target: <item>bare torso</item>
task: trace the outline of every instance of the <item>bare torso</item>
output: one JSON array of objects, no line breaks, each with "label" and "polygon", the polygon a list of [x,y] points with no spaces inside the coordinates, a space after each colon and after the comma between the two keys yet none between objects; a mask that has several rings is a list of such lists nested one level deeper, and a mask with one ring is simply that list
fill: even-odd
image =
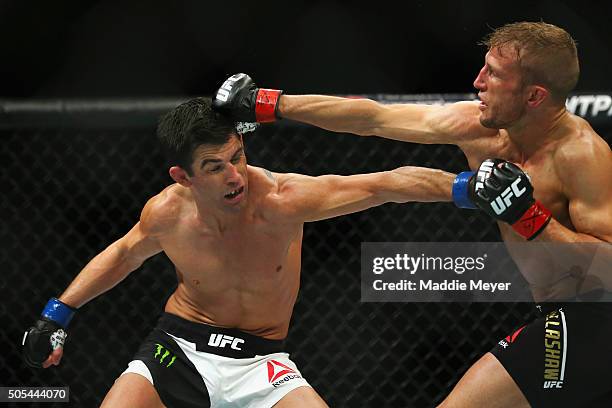
[{"label": "bare torso", "polygon": [[[487,158],[499,158],[513,162],[522,168],[529,176],[534,189],[534,198],[551,211],[555,220],[572,231],[576,231],[570,215],[569,202],[564,185],[564,177],[558,169],[563,165],[561,157],[570,150],[583,148],[589,146],[606,144],[584,119],[568,114],[553,134],[547,135],[548,141],[527,156],[513,142],[504,129],[498,131],[481,128],[481,135],[467,141],[462,147],[470,166],[473,170],[477,169],[480,163]],[[525,240],[513,230],[511,226],[502,222],[498,222],[502,238],[519,269],[531,286],[535,300],[558,298],[564,298],[575,285],[574,278],[566,268],[560,267],[554,246],[533,245],[529,246],[524,245]],[[541,140],[543,135],[533,134],[533,141]],[[478,120],[478,112],[475,104],[474,119]]]},{"label": "bare torso", "polygon": [[267,219],[264,214],[269,194],[275,189],[276,183],[265,175],[261,169],[248,166],[249,190],[247,206],[223,229],[214,230],[201,220],[207,214],[198,214],[191,191],[177,184],[170,186],[159,195],[159,212],[171,218],[171,227],[159,239],[162,248],[176,268],[178,287],[168,300],[165,310],[189,320],[225,327],[232,327],[270,339],[281,339],[286,337],[290,319],[299,288],[303,224],[284,224],[275,219]]}]

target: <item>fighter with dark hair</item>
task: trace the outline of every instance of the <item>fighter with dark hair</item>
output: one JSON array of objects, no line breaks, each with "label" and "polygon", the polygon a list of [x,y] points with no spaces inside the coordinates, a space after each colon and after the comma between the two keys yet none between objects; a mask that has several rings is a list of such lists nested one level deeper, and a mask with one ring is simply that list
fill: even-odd
[{"label": "fighter with dark hair", "polygon": [[151,256],[164,251],[176,268],[178,286],[168,300],[157,326],[143,343],[125,372],[115,383],[104,400],[102,407],[287,407],[292,406],[325,407],[325,403],[302,376],[283,348],[299,287],[303,224],[351,213],[389,202],[432,201],[450,201],[454,175],[438,170],[414,167],[404,167],[385,172],[347,176],[327,175],[316,177],[294,174],[279,174],[247,165],[242,136],[236,131],[234,122],[212,111],[210,99],[197,98],[175,108],[161,119],[157,132],[173,163],[168,172],[175,182],[147,202],[136,225],[125,235],[91,260],[58,299],[51,299],[37,322],[26,334],[24,341],[26,361],[31,365],[46,367],[60,363],[68,324],[75,310],[119,283]]},{"label": "fighter with dark hair", "polygon": [[[609,146],[586,121],[568,112],[565,107],[565,99],[578,81],[579,65],[575,42],[565,30],[550,24],[523,22],[506,25],[494,31],[484,42],[488,49],[484,65],[474,81],[481,102],[461,102],[444,106],[402,104],[382,105],[371,100],[312,95],[283,95],[281,91],[257,88],[248,77],[233,78],[228,84],[237,95],[230,101],[217,103],[219,110],[233,114],[235,119],[255,118],[259,121],[272,121],[280,117],[308,123],[329,130],[366,136],[375,135],[402,141],[432,144],[453,144],[462,149],[472,169],[478,169],[489,181],[482,183],[477,205],[496,218],[504,241],[509,244],[530,240],[561,243],[597,243],[608,250],[612,241],[612,154]],[[612,367],[612,308],[607,304],[554,303],[567,287],[577,287],[576,276],[568,270],[572,265],[557,265],[558,252],[541,253],[534,257],[525,257],[508,245],[515,262],[531,286],[534,298],[540,305],[541,317],[509,336],[511,341],[502,341],[469,369],[442,405],[446,407],[559,407],[612,406],[612,381],[595,367]],[[516,164],[529,174],[536,201],[515,184],[522,173]],[[468,197],[455,196],[460,206],[471,207],[475,202]],[[612,273],[600,279],[608,293],[612,289]],[[498,157],[516,165],[494,161],[480,162],[489,157]]]}]

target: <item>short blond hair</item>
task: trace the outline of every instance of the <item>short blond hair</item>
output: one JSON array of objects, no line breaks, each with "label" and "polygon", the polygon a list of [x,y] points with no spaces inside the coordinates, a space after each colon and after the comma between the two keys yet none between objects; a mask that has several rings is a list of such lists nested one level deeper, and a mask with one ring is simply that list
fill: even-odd
[{"label": "short blond hair", "polygon": [[542,22],[518,22],[505,25],[496,29],[484,38],[482,42],[490,51],[493,47],[501,52],[509,48],[515,51],[524,74],[523,83],[528,84],[534,84],[541,85],[548,89],[554,99],[559,102],[564,102],[568,95],[576,86],[580,71],[576,43],[569,33],[560,27]]}]

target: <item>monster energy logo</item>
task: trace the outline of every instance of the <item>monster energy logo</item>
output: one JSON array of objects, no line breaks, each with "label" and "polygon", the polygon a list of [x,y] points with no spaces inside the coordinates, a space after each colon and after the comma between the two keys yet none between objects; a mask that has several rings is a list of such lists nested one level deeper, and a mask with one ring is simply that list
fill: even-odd
[{"label": "monster energy logo", "polygon": [[[160,356],[161,356],[159,360],[160,364],[164,364],[164,360],[171,354],[169,350],[168,350],[162,345],[158,343],[156,343],[157,349],[153,359],[157,359],[159,355]],[[172,355],[172,357],[167,364],[166,367],[170,367],[174,362],[176,358],[176,356]]]}]

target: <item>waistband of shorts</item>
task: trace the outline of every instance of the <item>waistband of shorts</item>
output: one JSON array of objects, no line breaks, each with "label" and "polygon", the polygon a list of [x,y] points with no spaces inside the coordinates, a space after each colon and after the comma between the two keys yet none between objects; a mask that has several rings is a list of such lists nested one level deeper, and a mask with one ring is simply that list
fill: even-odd
[{"label": "waistband of shorts", "polygon": [[582,313],[591,313],[598,314],[608,319],[612,319],[612,292],[602,291],[604,292],[597,293],[598,301],[589,301],[589,297],[566,299],[558,301],[545,302],[541,302],[537,304],[538,311],[544,315],[552,311],[562,309],[566,311],[574,311]]},{"label": "waistband of shorts", "polygon": [[157,327],[167,333],[195,344],[198,351],[234,358],[250,358],[260,355],[267,355],[284,351],[285,340],[275,340],[267,339],[247,333],[235,328],[224,328],[187,320],[176,315],[164,312],[158,321]]}]

